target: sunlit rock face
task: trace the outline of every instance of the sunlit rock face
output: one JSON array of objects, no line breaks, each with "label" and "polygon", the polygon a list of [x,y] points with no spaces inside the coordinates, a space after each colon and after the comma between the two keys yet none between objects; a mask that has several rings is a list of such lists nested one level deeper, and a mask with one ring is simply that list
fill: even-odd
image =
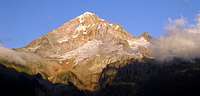
[{"label": "sunlit rock face", "polygon": [[[39,73],[45,78],[54,83],[60,83],[65,84],[72,83],[80,89],[83,90],[89,90],[91,91],[97,89],[99,86],[99,79],[102,73],[103,69],[107,67],[110,64],[119,63],[117,68],[121,67],[126,64],[131,60],[140,60],[144,58],[149,56],[150,52],[149,53],[148,47],[150,44],[150,36],[146,33],[139,37],[134,37],[125,30],[118,24],[112,24],[100,18],[93,13],[89,12],[85,12],[85,13],[75,18],[49,33],[35,40],[25,47],[24,48],[14,49],[18,52],[23,52],[27,54],[32,54],[37,55],[41,58],[40,63],[25,62],[28,63],[22,66],[29,69],[31,74],[35,74]],[[16,68],[21,67],[17,66]],[[11,62],[8,63],[11,64]]]}]

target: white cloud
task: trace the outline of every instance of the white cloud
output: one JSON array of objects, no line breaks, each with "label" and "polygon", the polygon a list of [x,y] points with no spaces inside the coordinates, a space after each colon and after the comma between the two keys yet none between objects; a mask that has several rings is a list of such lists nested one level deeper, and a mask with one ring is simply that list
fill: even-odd
[{"label": "white cloud", "polygon": [[25,65],[28,64],[37,64],[43,61],[42,60],[39,56],[29,53],[23,52],[18,52],[11,49],[5,48],[4,47],[0,47],[0,60],[6,62],[13,64]]},{"label": "white cloud", "polygon": [[170,60],[174,58],[175,57],[187,59],[193,59],[199,57],[200,57],[200,16],[198,15],[196,19],[196,24],[191,27],[187,27],[191,25],[189,24],[188,24],[186,19],[182,17],[182,18],[174,20],[170,19],[169,22],[168,26],[166,27],[167,31],[167,35],[164,36],[159,38],[158,40],[154,40],[152,46],[151,45],[153,56],[157,59],[162,61],[165,60]]}]

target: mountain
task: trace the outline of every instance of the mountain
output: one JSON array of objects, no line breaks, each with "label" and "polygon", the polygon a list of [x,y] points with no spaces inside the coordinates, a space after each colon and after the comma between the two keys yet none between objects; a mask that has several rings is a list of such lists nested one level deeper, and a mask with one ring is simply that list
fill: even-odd
[{"label": "mountain", "polygon": [[103,96],[195,96],[193,95],[199,96],[200,82],[200,58],[195,58],[190,60],[179,57],[175,57],[169,61],[158,61],[152,54],[151,45],[153,45],[155,39],[150,36],[148,32],[144,32],[141,36],[133,36],[125,30],[118,24],[113,24],[100,18],[92,12],[87,12],[73,19],[54,30],[39,38],[22,48],[11,49],[0,47],[0,84],[1,94],[6,94],[6,96],[28,96]]},{"label": "mountain", "polygon": [[[8,64],[6,66],[14,68],[19,71],[34,75],[39,73],[44,78],[54,83],[58,83],[67,84],[71,83],[78,87],[79,89],[92,91],[98,89],[99,85],[99,80],[101,76],[104,69],[111,64],[116,63],[115,67],[120,68],[127,64],[133,60],[141,60],[144,58],[149,57],[150,53],[148,46],[150,45],[150,41],[151,37],[146,33],[138,37],[133,36],[125,30],[121,26],[117,24],[113,24],[102,19],[93,13],[89,12],[86,12],[81,15],[73,19],[54,30],[39,38],[33,41],[26,46],[22,48],[18,48],[10,51],[17,52],[17,54],[21,54],[21,58],[26,59],[22,66],[15,62],[7,62]],[[34,59],[30,56],[34,55]],[[0,61],[6,61],[5,59]]]}]

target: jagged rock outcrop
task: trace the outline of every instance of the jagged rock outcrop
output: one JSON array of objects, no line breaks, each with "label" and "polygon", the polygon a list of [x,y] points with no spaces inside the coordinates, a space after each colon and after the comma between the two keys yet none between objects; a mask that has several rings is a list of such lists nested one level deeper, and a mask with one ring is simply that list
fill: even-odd
[{"label": "jagged rock outcrop", "polygon": [[72,83],[80,89],[85,90],[93,91],[99,87],[99,79],[104,69],[111,64],[116,63],[116,68],[120,68],[120,66],[124,66],[126,64],[131,60],[140,60],[144,58],[149,56],[150,52],[149,53],[148,47],[150,44],[150,36],[146,33],[139,37],[134,37],[131,35],[118,24],[112,24],[100,18],[93,13],[87,12],[66,23],[60,27],[37,39],[32,42],[24,48],[20,48],[13,50],[18,54],[23,53],[20,58],[24,58],[24,54],[28,56],[31,54],[33,54],[39,57],[39,59],[35,59],[33,63],[29,58],[25,58],[26,59],[23,65],[16,65],[15,62],[10,62],[5,60],[1,58],[1,61],[6,61],[8,67],[13,67],[18,70],[23,71],[25,70],[19,70],[22,68],[30,71],[29,74],[35,74],[39,73],[45,78],[54,83],[61,83],[65,84]]}]

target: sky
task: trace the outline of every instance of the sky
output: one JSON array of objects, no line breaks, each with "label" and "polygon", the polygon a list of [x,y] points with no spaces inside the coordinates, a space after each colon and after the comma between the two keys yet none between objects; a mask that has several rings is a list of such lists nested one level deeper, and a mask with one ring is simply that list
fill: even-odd
[{"label": "sky", "polygon": [[17,48],[26,46],[27,44],[36,39],[59,27],[64,23],[78,16],[87,11],[92,12],[104,19],[112,23],[120,24],[129,32],[134,36],[138,36],[144,32],[149,32],[152,36],[156,38],[164,34],[165,30],[165,26],[167,25],[169,18],[175,19],[178,18],[183,17],[187,18],[189,22],[195,22],[194,18],[200,13],[200,0],[0,0],[0,43],[4,46],[10,48]]}]

